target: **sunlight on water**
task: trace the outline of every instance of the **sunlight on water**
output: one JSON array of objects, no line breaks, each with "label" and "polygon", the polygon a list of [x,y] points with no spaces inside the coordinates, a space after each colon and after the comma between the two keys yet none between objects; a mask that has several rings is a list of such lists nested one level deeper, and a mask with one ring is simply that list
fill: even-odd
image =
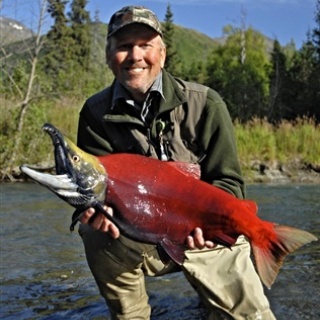
[{"label": "sunlight on water", "polygon": [[[103,300],[99,295],[94,281],[86,263],[81,239],[76,232],[70,234],[69,226],[73,209],[44,188],[34,184],[1,184],[1,319],[109,319],[109,314]],[[320,295],[320,273],[319,269],[320,257],[319,241],[306,246],[288,257],[272,289],[266,292],[275,314],[278,319],[302,320],[307,319],[320,319],[319,307]],[[259,215],[264,219],[305,229],[320,237],[320,186],[312,185],[253,185],[248,187],[248,196],[259,204]],[[153,310],[152,319],[163,320],[169,319],[190,320],[206,319],[206,312],[200,304],[195,292],[179,272],[163,277],[148,279],[147,285]]]}]

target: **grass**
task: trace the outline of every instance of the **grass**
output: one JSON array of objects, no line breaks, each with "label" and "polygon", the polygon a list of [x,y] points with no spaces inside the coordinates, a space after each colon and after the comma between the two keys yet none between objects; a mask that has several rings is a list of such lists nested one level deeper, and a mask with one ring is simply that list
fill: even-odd
[{"label": "grass", "polygon": [[[24,122],[21,142],[18,148],[18,154],[13,167],[15,168],[24,163],[35,164],[46,163],[53,159],[52,145],[49,137],[41,129],[44,123],[49,122],[58,127],[62,132],[75,141],[78,118],[78,114],[82,106],[83,102],[75,100],[71,98],[63,98],[63,99],[47,101],[41,101],[37,103],[30,104]],[[15,141],[14,137],[18,123],[17,119],[19,111],[19,103],[15,101],[10,101],[0,100],[0,110],[1,114],[0,127],[0,158],[1,172],[6,168],[9,162]]]},{"label": "grass", "polygon": [[301,118],[293,121],[284,120],[275,126],[265,120],[255,119],[245,124],[235,123],[236,138],[238,145],[239,158],[243,166],[246,167],[254,161],[273,162],[278,162],[283,164],[292,162],[293,161],[320,165],[320,126],[316,124],[314,120],[307,118]]}]

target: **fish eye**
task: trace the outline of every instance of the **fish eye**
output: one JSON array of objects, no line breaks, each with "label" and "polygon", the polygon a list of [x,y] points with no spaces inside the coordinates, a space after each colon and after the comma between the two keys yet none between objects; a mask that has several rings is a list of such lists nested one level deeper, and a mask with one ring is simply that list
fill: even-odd
[{"label": "fish eye", "polygon": [[80,157],[77,155],[73,155],[72,158],[73,161],[77,163],[78,162],[80,161]]}]

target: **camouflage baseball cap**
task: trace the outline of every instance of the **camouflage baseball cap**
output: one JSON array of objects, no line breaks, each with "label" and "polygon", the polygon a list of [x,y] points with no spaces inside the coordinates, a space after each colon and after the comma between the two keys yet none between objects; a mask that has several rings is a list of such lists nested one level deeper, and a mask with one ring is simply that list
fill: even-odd
[{"label": "camouflage baseball cap", "polygon": [[150,10],[142,6],[126,6],[113,14],[109,22],[108,28],[108,32],[107,39],[123,27],[133,23],[139,23],[147,25],[153,29],[162,37],[161,25],[156,15]]}]

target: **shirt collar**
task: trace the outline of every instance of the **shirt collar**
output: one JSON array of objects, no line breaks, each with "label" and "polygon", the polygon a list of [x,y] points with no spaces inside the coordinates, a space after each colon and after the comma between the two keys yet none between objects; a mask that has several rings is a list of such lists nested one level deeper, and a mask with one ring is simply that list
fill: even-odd
[{"label": "shirt collar", "polygon": [[[129,104],[135,106],[136,104],[125,88],[121,85],[119,81],[116,80],[115,83],[114,88],[114,92],[112,101],[112,105],[111,109],[115,108],[119,100],[123,99]],[[149,97],[151,92],[153,92],[160,93],[161,97],[165,100],[163,93],[162,70],[156,78],[149,91],[149,93],[146,99],[147,101]]]}]

